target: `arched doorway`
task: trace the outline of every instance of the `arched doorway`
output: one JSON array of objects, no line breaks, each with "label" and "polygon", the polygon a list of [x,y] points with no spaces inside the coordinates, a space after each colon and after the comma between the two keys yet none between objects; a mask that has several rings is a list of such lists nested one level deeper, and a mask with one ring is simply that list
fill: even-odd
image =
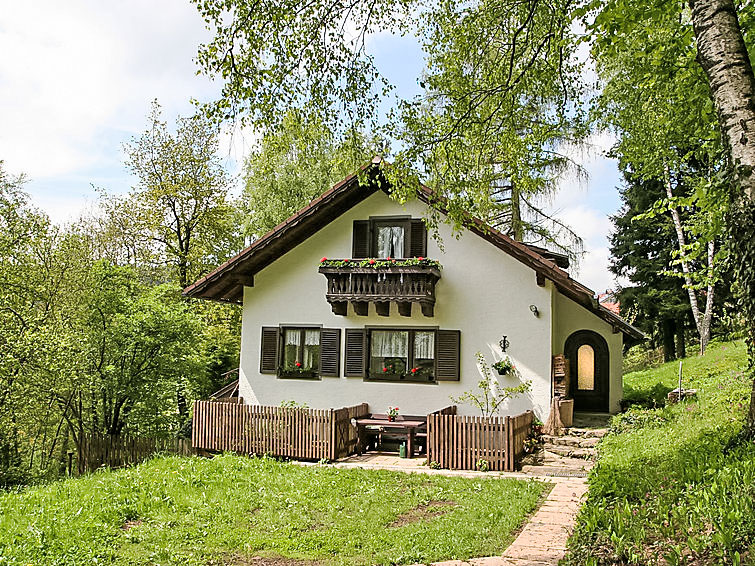
[{"label": "arched doorway", "polygon": [[570,369],[570,394],[574,401],[574,410],[590,412],[609,412],[609,352],[606,340],[596,332],[588,330],[582,330],[574,333],[567,338],[564,349],[565,355],[569,361]]}]

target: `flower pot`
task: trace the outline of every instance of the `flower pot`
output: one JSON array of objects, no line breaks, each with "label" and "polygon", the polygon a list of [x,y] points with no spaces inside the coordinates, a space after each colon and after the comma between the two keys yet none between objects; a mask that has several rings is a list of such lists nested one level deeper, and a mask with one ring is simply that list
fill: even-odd
[{"label": "flower pot", "polygon": [[390,415],[389,414],[388,419],[390,422],[394,422],[396,421],[396,417],[392,415]]},{"label": "flower pot", "polygon": [[500,376],[508,375],[510,372],[510,370],[508,369],[498,369],[497,371]]}]

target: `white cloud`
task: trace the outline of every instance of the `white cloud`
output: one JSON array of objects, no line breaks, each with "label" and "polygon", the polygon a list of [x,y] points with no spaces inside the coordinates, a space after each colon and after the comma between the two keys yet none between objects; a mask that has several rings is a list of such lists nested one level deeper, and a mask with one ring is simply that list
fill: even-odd
[{"label": "white cloud", "polygon": [[22,171],[35,180],[60,176],[90,168],[119,166],[121,155],[112,148],[142,129],[151,99],[158,98],[170,115],[192,112],[189,97],[206,98],[215,88],[206,78],[196,76],[192,60],[199,42],[206,38],[203,23],[192,4],[181,0],[153,2],[138,0],[125,3],[104,3],[91,0],[18,2],[11,0],[0,0],[0,11],[3,15],[0,33],[0,113],[3,135],[0,141],[0,155],[9,170]]}]

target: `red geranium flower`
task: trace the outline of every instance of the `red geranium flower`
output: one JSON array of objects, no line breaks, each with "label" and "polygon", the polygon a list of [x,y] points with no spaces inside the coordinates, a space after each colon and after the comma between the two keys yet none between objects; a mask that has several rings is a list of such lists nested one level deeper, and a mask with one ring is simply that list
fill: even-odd
[{"label": "red geranium flower", "polygon": [[321,262],[323,262],[327,261],[327,257],[322,257],[321,260]]},{"label": "red geranium flower", "polygon": [[418,260],[422,261],[423,259],[424,261],[424,257],[420,256],[419,258],[418,256]]},{"label": "red geranium flower", "polygon": [[344,258],[344,262],[347,263],[350,261],[347,257],[345,260]]},{"label": "red geranium flower", "polygon": [[414,367],[416,368],[412,368],[411,371],[412,373],[416,373],[418,370],[418,368]]},{"label": "red geranium flower", "polygon": [[390,258],[392,257],[388,256],[387,255],[386,260],[390,260],[389,261],[392,259]]},{"label": "red geranium flower", "polygon": [[386,372],[388,371],[388,368],[387,367],[383,367],[383,370],[381,371]]},{"label": "red geranium flower", "polygon": [[302,365],[301,363],[297,361],[295,364],[297,368],[301,367]]},{"label": "red geranium flower", "polygon": [[370,265],[375,264],[375,260],[374,259],[370,259],[369,262]]}]

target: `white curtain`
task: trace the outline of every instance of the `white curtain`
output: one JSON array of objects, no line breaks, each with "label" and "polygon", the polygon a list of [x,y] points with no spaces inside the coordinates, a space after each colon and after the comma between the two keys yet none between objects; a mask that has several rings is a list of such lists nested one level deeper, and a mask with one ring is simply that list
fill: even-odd
[{"label": "white curtain", "polygon": [[426,331],[419,331],[415,333],[415,340],[414,355],[415,359],[434,359],[434,332]]},{"label": "white curtain", "polygon": [[372,331],[371,336],[371,356],[378,358],[407,358],[408,350],[408,332],[404,331]]},{"label": "white curtain", "polygon": [[297,330],[286,330],[285,335],[285,346],[299,346],[300,342],[300,332],[297,328]]},{"label": "white curtain", "polygon": [[401,226],[379,226],[377,236],[377,257],[382,258],[391,257],[401,259],[404,257],[404,228]]},{"label": "white curtain", "polygon": [[305,345],[310,346],[318,346],[320,341],[320,329],[312,329],[310,330],[305,330]]}]

